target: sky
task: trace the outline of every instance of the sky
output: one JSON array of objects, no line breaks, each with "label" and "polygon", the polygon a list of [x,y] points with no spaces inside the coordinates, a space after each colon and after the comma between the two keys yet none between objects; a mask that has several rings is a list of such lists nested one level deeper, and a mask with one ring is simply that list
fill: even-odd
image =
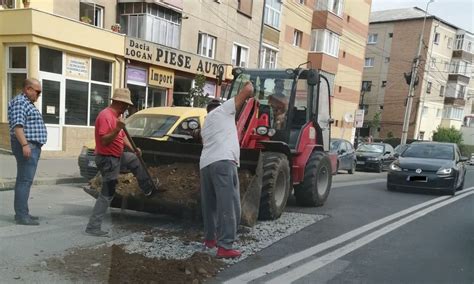
[{"label": "sky", "polygon": [[[429,4],[428,13],[437,17],[447,22],[472,33],[474,33],[474,0],[435,0],[433,3]],[[429,0],[372,0],[372,11],[376,11],[401,8],[416,7],[422,8],[424,10]]]}]

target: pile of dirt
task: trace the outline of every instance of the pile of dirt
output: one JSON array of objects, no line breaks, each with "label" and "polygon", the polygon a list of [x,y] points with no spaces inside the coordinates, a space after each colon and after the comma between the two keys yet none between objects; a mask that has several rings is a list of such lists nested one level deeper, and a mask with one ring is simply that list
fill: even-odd
[{"label": "pile of dirt", "polygon": [[225,265],[223,262],[205,253],[196,253],[187,259],[180,260],[172,259],[173,260],[148,258],[140,254],[126,252],[121,246],[113,245],[111,247],[103,246],[96,248],[79,249],[71,252],[62,258],[54,258],[47,260],[47,265],[49,269],[65,274],[74,282],[78,281],[86,283],[186,283],[201,283],[206,279],[215,276]]},{"label": "pile of dirt", "polygon": [[[116,196],[112,205],[114,207],[156,213],[162,213],[169,214],[193,220],[201,219],[200,196],[200,185],[199,168],[198,164],[186,163],[175,163],[173,164],[149,167],[148,170],[153,178],[158,178],[160,182],[159,192],[150,198],[146,198],[141,191],[135,178],[132,173],[120,174],[116,188]],[[240,195],[242,200],[249,185],[254,176],[249,170],[239,170]],[[91,188],[97,192],[101,190],[102,181],[100,173],[90,181]]]}]

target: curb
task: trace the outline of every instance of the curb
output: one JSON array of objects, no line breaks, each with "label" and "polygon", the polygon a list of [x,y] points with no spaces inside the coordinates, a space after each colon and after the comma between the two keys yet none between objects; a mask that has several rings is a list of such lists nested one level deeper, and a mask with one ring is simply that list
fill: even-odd
[{"label": "curb", "polygon": [[[81,183],[85,183],[89,181],[85,178],[81,177],[66,177],[64,178],[45,178],[35,179],[33,182],[32,186],[45,185],[55,185],[64,184]],[[0,191],[4,191],[13,190],[15,185],[15,180],[4,180],[0,179]]]}]

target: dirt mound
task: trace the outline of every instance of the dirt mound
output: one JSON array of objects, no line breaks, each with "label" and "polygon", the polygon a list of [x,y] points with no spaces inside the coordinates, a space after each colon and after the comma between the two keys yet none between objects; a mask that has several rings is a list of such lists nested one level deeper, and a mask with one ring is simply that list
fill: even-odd
[{"label": "dirt mound", "polygon": [[[173,164],[148,167],[151,176],[160,180],[160,192],[149,198],[145,197],[138,186],[136,178],[130,173],[120,174],[116,190],[116,196],[112,204],[113,207],[156,213],[163,213],[198,221],[201,217],[200,198],[200,187],[199,168],[198,164],[184,163],[175,163]],[[254,175],[249,170],[239,170],[239,178],[241,202]],[[90,181],[91,188],[99,193],[102,183],[100,173]]]},{"label": "dirt mound", "polygon": [[113,245],[110,247],[104,246],[96,248],[79,249],[71,252],[63,258],[53,258],[48,260],[47,264],[49,268],[66,274],[72,281],[108,283],[201,283],[206,279],[215,276],[222,267],[226,266],[223,262],[205,253],[196,253],[186,259],[181,260],[171,259],[173,260],[148,258],[140,254],[126,252],[121,246]]}]

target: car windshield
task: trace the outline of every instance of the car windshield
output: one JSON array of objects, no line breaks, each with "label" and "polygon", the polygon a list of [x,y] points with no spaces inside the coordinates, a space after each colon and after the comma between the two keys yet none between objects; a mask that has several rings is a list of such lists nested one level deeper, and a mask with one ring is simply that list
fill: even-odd
[{"label": "car windshield", "polygon": [[450,145],[446,145],[440,144],[441,145],[429,144],[417,144],[415,145],[413,144],[402,153],[402,157],[421,158],[437,159],[454,160],[454,147]]},{"label": "car windshield", "polygon": [[331,140],[330,145],[330,151],[336,151],[338,148],[340,144],[340,140]]},{"label": "car windshield", "polygon": [[363,144],[358,147],[356,151],[359,152],[368,152],[379,153],[383,153],[384,149],[384,146],[379,144]]},{"label": "car windshield", "polygon": [[394,149],[395,153],[401,154],[401,152],[402,154],[404,150],[408,148],[407,147],[410,145],[406,144],[402,144],[404,145],[399,145]]},{"label": "car windshield", "polygon": [[164,115],[157,115],[147,114],[145,115],[133,115],[127,119],[127,129],[131,136],[148,137],[155,137],[160,138],[166,135],[179,118],[178,116]]}]

